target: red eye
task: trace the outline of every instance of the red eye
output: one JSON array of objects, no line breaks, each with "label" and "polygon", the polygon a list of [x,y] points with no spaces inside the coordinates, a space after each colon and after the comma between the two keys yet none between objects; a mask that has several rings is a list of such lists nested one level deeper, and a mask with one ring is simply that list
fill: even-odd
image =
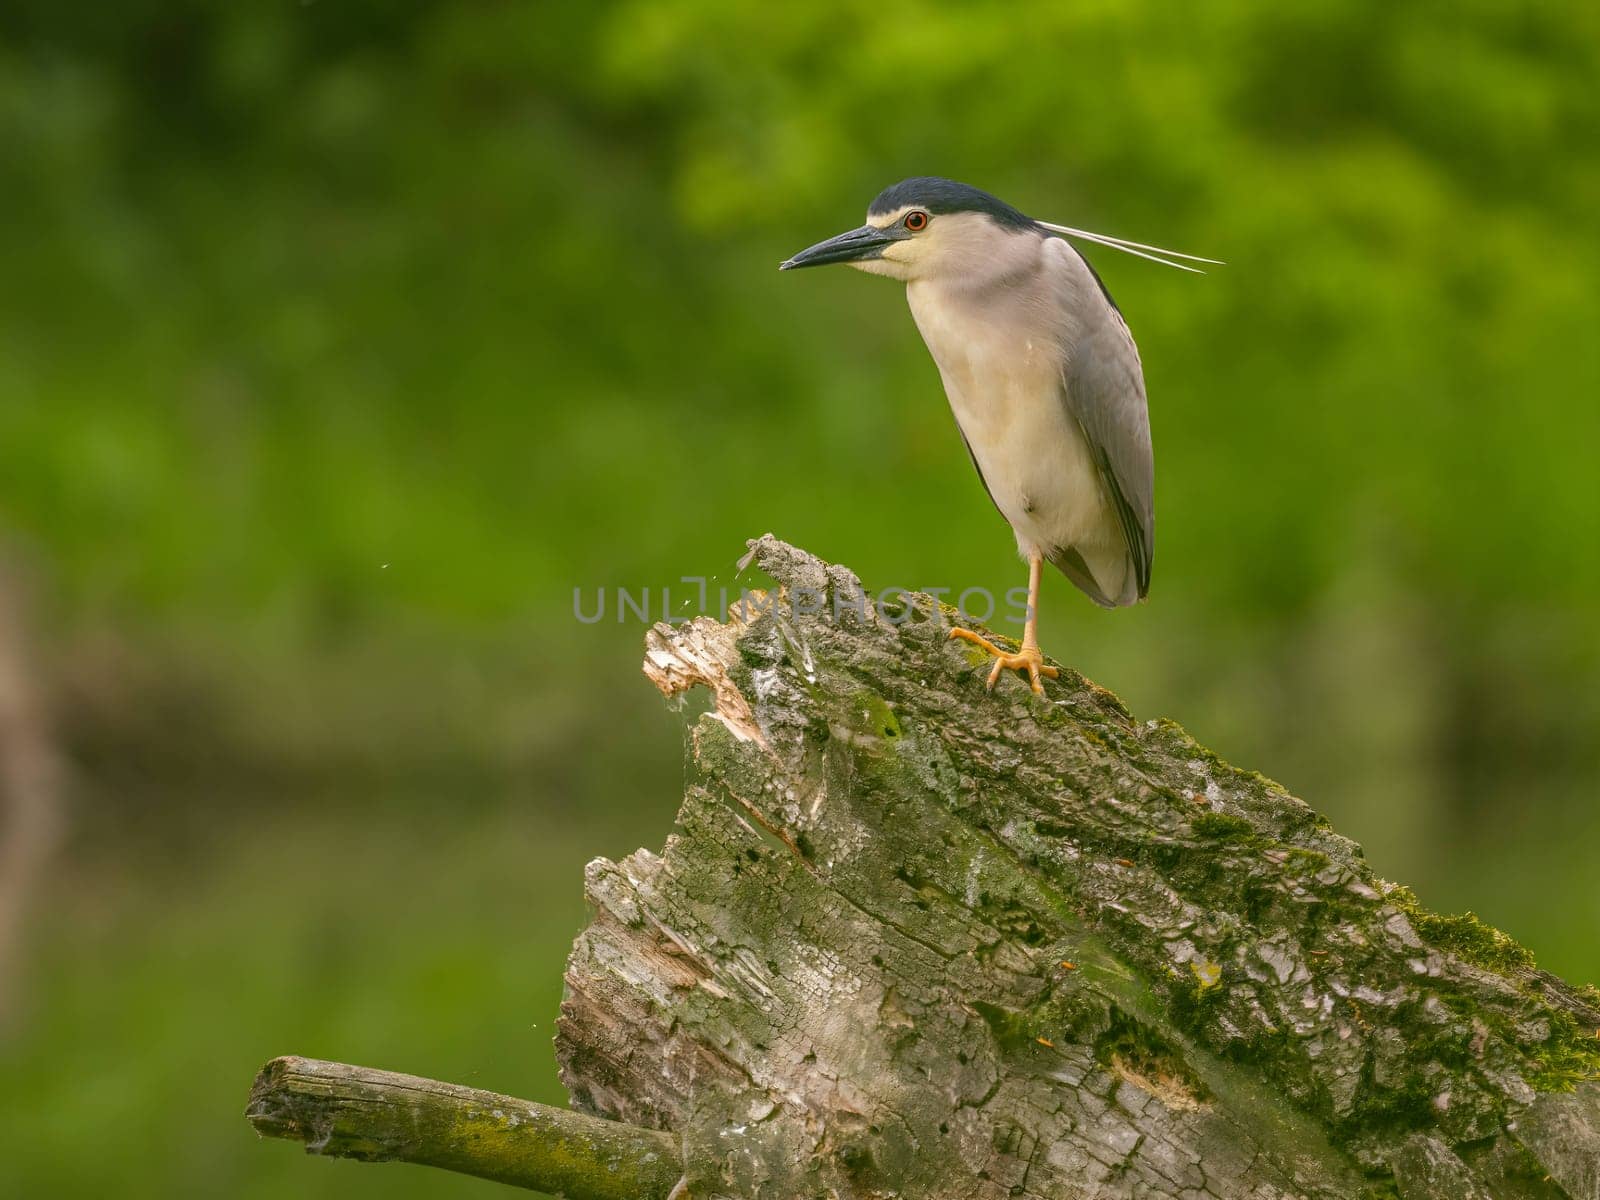
[{"label": "red eye", "polygon": [[904,227],[913,232],[919,232],[927,226],[929,218],[927,213],[919,210],[908,213],[903,220]]}]

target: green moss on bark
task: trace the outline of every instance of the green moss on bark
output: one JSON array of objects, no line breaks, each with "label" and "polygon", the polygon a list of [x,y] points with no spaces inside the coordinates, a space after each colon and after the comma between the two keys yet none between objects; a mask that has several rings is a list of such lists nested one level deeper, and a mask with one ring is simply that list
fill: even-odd
[{"label": "green moss on bark", "polygon": [[1256,830],[1252,823],[1244,818],[1225,813],[1205,812],[1195,817],[1191,823],[1194,833],[1201,838],[1223,841],[1235,841],[1247,839],[1255,836]]},{"label": "green moss on bark", "polygon": [[[707,716],[694,730],[698,765],[753,826],[686,797],[682,830],[659,858],[639,856],[592,879],[591,898],[602,915],[577,951],[564,1057],[601,1075],[594,1097],[650,1095],[650,1113],[682,1114],[683,1056],[697,1064],[689,1135],[765,1184],[739,1192],[731,1176],[712,1190],[763,1197],[818,1194],[833,1179],[845,1195],[863,1163],[912,1162],[900,1191],[944,1199],[1007,1187],[1035,1197],[1100,1186],[1103,1195],[1284,1194],[1339,1200],[1395,1194],[1392,1168],[1409,1140],[1421,1138],[1449,1169],[1472,1174],[1451,1148],[1499,1144],[1537,1089],[1557,1094],[1596,1073],[1600,1044],[1584,1041],[1596,999],[1535,970],[1522,947],[1471,917],[1440,917],[1374,875],[1357,847],[1271,780],[1229,766],[1170,722],[1135,722],[1114,698],[1065,670],[1041,702],[1010,675],[991,693],[982,686],[989,658],[934,619],[860,623],[762,617],[740,631],[726,679],[758,717],[766,746]],[[782,584],[812,589],[843,585],[845,573],[767,538],[756,558]],[[673,629],[689,665],[723,655],[724,636]],[[661,1051],[614,1058],[617,1029],[650,1030]],[[1177,1189],[1162,1169],[1203,1158],[1206,1176]],[[754,827],[771,830],[784,848],[747,860]],[[767,1140],[760,1155],[726,1137],[714,1118]],[[829,1148],[849,1145],[853,1158],[830,1165]],[[1206,1110],[1170,1119],[1201,1096]]]}]

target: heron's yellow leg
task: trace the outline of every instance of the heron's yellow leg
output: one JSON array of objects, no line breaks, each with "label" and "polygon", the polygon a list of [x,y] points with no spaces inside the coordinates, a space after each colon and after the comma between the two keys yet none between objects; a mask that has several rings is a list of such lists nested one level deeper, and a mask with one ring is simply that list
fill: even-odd
[{"label": "heron's yellow leg", "polygon": [[1010,653],[970,630],[958,627],[951,629],[949,637],[973,642],[995,656],[995,662],[987,680],[986,687],[992,691],[1003,672],[1008,669],[1025,670],[1028,674],[1031,689],[1036,694],[1043,695],[1042,677],[1058,678],[1058,669],[1045,663],[1037,642],[1037,623],[1038,601],[1042,569],[1042,557],[1035,555],[1029,559],[1029,599],[1022,642],[1017,653]]}]

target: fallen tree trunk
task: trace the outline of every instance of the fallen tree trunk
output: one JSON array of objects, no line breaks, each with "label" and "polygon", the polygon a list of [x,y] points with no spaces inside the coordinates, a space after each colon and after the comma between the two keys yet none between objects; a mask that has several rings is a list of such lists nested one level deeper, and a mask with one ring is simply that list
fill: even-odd
[{"label": "fallen tree trunk", "polygon": [[[646,674],[668,695],[704,685],[715,705],[691,726],[697,771],[665,849],[589,865],[586,888],[596,914],[571,954],[556,1049],[575,1108],[618,1123],[617,1138],[670,1130],[683,1179],[694,1200],[998,1200],[1236,1200],[1600,1200],[1600,995],[1538,970],[1521,946],[1470,916],[1440,917],[1370,871],[1357,847],[1275,783],[1228,766],[1169,721],[1136,722],[1112,696],[1065,669],[1040,702],[1016,679],[986,693],[987,658],[947,638],[952,612],[923,596],[875,606],[852,575],[767,536],[750,553],[778,587],[732,620],[656,626],[647,639]],[[442,1122],[429,1128],[450,1150],[424,1160],[484,1175],[475,1146]],[[308,1149],[364,1148],[362,1105],[342,1109],[346,1139]],[[384,1153],[409,1158],[406,1125],[388,1122]],[[312,1138],[298,1117],[267,1131]]]},{"label": "fallen tree trunk", "polygon": [[1136,721],[1114,697],[1066,669],[1041,703],[1017,679],[983,690],[989,658],[947,637],[953,613],[922,596],[879,610],[850,573],[767,536],[750,553],[779,590],[737,620],[655,627],[644,670],[666,694],[704,685],[716,704],[691,730],[698,769],[665,850],[590,865],[586,887],[597,914],[571,957],[557,1049],[574,1104],[596,1114],[678,1132],[694,1197],[1135,1198],[1600,1198],[1600,996],[1536,969],[1522,947],[1470,917],[1438,917],[1370,870],[1357,847],[1275,783],[1227,765],[1169,721]]}]

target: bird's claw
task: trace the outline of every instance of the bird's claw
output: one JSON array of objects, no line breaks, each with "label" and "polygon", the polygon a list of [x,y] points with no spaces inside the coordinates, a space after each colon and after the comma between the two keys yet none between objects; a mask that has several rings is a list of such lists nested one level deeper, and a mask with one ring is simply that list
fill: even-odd
[{"label": "bird's claw", "polygon": [[969,641],[979,646],[995,657],[995,661],[986,681],[986,688],[992,691],[1005,670],[1026,670],[1033,693],[1042,696],[1044,692],[1042,677],[1057,678],[1059,674],[1058,667],[1045,663],[1042,653],[1037,646],[1022,645],[1016,653],[1007,651],[972,631],[957,627],[950,630],[949,638]]}]

